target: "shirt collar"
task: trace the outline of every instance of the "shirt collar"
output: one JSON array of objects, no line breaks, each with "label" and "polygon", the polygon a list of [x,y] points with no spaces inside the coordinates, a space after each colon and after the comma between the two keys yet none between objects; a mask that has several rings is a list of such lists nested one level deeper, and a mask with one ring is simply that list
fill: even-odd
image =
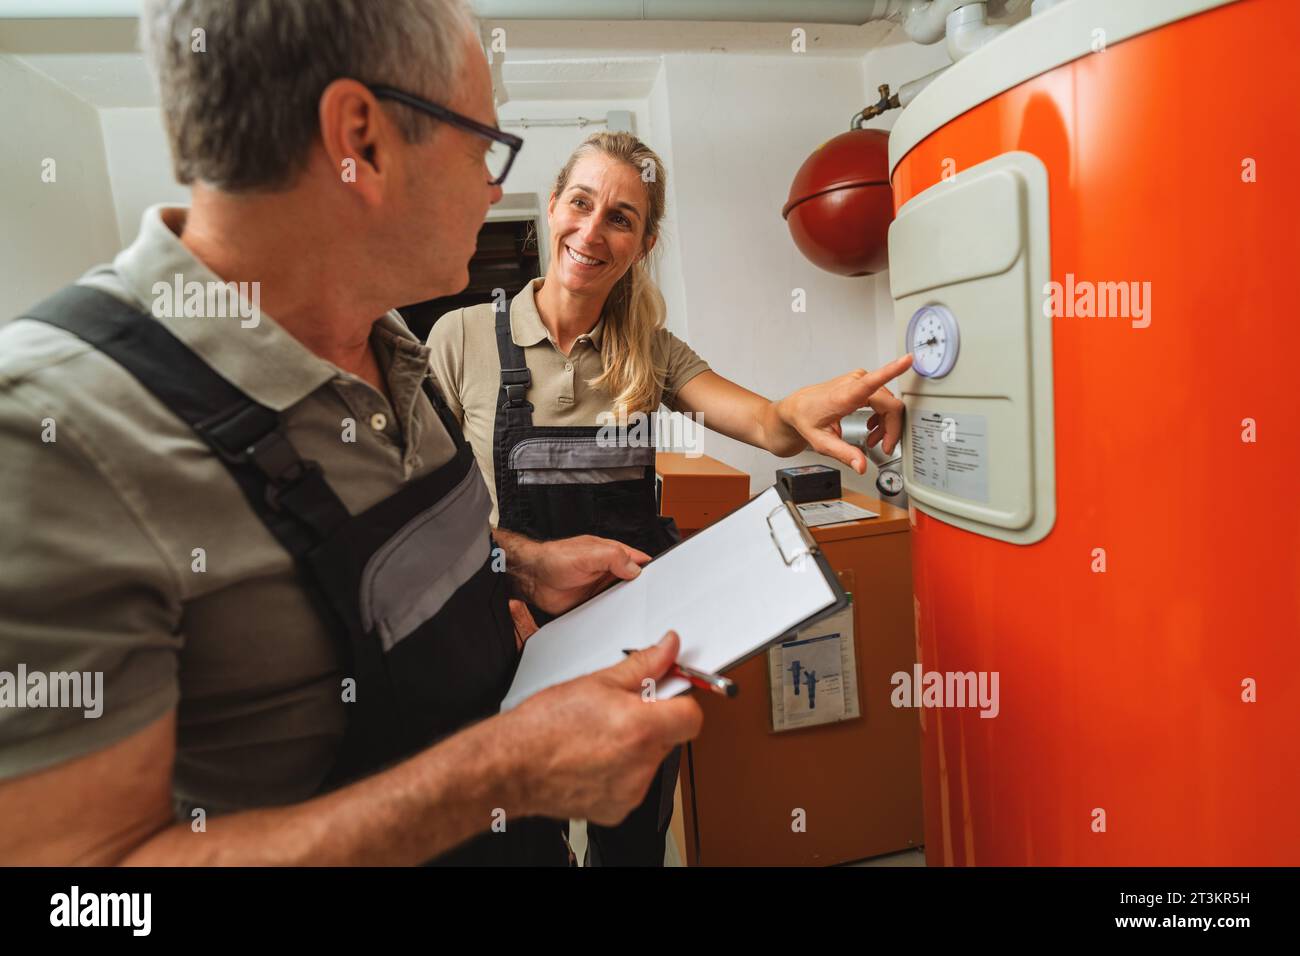
[{"label": "shirt collar", "polygon": [[[178,282],[184,296],[187,283],[218,283],[222,281],[183,245],[178,237],[188,211],[185,207],[167,207],[159,205],[146,209],[138,238],[115,258],[113,268],[133,296],[173,334],[230,383],[256,401],[278,412],[290,407],[342,373],[339,368],[316,355],[263,312],[255,323],[238,315],[225,318],[185,317],[182,300],[175,301]],[[396,312],[388,312],[376,322],[373,333],[405,361],[427,361],[427,352]],[[174,301],[171,309],[152,308],[161,297]]]},{"label": "shirt collar", "polygon": [[[548,340],[554,341],[541,319],[536,305],[535,292],[545,280],[538,278],[528,282],[511,302],[511,337],[513,342],[520,347],[529,347]],[[604,323],[603,315],[590,332],[578,337],[577,342],[589,339],[594,348],[599,352]]]}]

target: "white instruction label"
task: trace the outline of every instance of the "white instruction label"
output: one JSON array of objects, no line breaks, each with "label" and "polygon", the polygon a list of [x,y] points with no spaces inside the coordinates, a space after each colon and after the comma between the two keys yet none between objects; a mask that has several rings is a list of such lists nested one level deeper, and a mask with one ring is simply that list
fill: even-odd
[{"label": "white instruction label", "polygon": [[909,416],[913,476],[917,482],[954,496],[983,503],[988,502],[988,466],[987,421],[984,415],[928,412]]}]

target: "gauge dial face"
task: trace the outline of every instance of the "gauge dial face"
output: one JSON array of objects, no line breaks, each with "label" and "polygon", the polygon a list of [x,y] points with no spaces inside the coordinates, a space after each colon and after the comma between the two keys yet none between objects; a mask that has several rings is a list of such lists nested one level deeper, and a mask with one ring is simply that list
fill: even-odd
[{"label": "gauge dial face", "polygon": [[916,311],[910,320],[906,339],[908,347],[914,358],[913,370],[923,377],[936,378],[946,375],[955,364],[960,344],[960,335],[956,318],[947,308],[937,305],[928,305]]},{"label": "gauge dial face", "polygon": [[878,476],[877,481],[877,487],[881,492],[890,495],[898,494],[903,488],[903,480],[900,474],[894,471],[881,471]]}]

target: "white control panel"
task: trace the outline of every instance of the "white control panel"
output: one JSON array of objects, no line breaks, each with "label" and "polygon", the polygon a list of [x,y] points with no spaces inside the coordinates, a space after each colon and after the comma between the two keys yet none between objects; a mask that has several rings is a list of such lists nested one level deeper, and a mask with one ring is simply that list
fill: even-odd
[{"label": "white control panel", "polygon": [[1041,306],[1050,268],[1047,169],[1035,155],[1017,150],[964,170],[915,196],[902,207],[889,232],[890,279],[902,349],[914,354],[913,370],[898,379],[898,391],[907,406],[908,424],[903,437],[903,479],[912,504],[924,513],[969,531],[1017,544],[1031,544],[1044,538],[1054,525],[1056,513],[1051,319],[1044,318]]}]

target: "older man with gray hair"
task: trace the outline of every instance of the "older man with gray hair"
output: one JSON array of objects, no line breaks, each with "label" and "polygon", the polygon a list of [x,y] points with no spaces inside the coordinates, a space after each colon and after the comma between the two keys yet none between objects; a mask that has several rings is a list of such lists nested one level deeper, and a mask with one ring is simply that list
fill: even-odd
[{"label": "older man with gray hair", "polygon": [[[633,577],[647,557],[618,543],[587,537],[543,544],[489,529],[485,483],[428,373],[427,352],[392,308],[463,289],[478,229],[520,142],[496,128],[489,72],[464,0],[146,0],[141,35],[158,80],[178,179],[192,187],[190,208],[151,208],[130,248],[0,329],[0,523],[6,538],[0,582],[0,658],[33,673],[102,673],[102,714],[42,705],[0,708],[0,859],[10,863],[567,863],[559,820],[573,816],[614,824],[638,804],[668,750],[699,732],[700,708],[689,698],[643,703],[642,681],[663,676],[677,654],[676,635],[612,668],[549,690],[498,716],[529,623],[517,597],[558,614],[616,579]],[[238,315],[210,305],[235,297]]]}]

